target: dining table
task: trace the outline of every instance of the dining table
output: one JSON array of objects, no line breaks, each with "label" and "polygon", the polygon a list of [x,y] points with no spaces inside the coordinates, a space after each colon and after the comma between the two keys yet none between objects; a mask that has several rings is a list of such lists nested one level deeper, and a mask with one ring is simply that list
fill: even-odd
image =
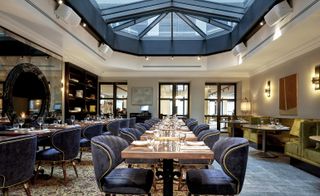
[{"label": "dining table", "polygon": [[250,123],[248,121],[244,120],[226,120],[228,121],[223,121],[224,123],[228,123],[228,126],[232,127],[231,128],[231,137],[235,137],[235,131],[236,127],[242,126],[242,125]]},{"label": "dining table", "polygon": [[282,126],[284,125],[264,124],[263,125],[257,124],[244,124],[243,127],[254,130],[261,131],[262,133],[262,151],[263,152],[259,153],[260,157],[265,158],[276,158],[277,156],[271,153],[267,152],[266,144],[267,142],[267,133],[269,132],[290,131],[290,127]]},{"label": "dining table", "polygon": [[213,151],[206,146],[203,141],[186,141],[183,143],[178,140],[174,139],[164,138],[157,138],[155,142],[151,145],[145,141],[135,141],[125,149],[121,153],[122,158],[153,159],[159,159],[163,160],[163,196],[173,196],[173,178],[174,180],[173,161],[175,159],[191,159],[195,160],[202,159],[213,159]]}]

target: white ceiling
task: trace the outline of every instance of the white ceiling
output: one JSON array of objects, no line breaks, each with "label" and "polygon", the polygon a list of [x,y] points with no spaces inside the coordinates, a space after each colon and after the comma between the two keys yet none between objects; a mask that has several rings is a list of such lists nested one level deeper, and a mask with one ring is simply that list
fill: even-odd
[{"label": "white ceiling", "polygon": [[[115,52],[109,57],[102,53],[98,49],[99,42],[93,37],[82,27],[72,27],[57,19],[53,11],[57,6],[55,1],[51,0],[46,1],[30,0],[11,0],[9,1],[1,1],[0,5],[0,25],[62,56],[64,61],[70,61],[95,73],[100,76],[117,77],[210,77],[248,77],[282,63],[316,48],[320,46],[320,30],[319,26],[320,20],[320,2],[317,0],[292,0],[293,8],[293,12],[288,17],[275,27],[269,27],[265,24],[247,43],[247,51],[243,54],[243,62],[239,65],[239,59],[229,52],[203,57],[199,60],[195,57],[157,57],[150,57],[148,61],[143,57],[139,57],[131,55]],[[273,35],[276,28],[281,28],[282,36],[273,41]],[[310,8],[307,6],[314,3]]]}]

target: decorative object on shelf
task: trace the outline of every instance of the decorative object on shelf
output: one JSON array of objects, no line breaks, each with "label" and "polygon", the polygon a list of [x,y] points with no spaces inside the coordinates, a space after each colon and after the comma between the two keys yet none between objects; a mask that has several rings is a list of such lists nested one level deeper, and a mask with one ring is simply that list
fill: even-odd
[{"label": "decorative object on shelf", "polygon": [[151,87],[133,87],[132,90],[132,104],[135,105],[152,105],[153,97],[153,88]]},{"label": "decorative object on shelf", "polygon": [[83,98],[83,90],[76,90],[76,97],[79,98]]},{"label": "decorative object on shelf", "polygon": [[292,74],[292,75],[282,78],[280,78],[279,87],[279,111],[280,115],[297,115],[297,74]]},{"label": "decorative object on shelf", "polygon": [[90,113],[95,112],[96,112],[96,105],[90,105],[89,107],[89,111]]},{"label": "decorative object on shelf", "polygon": [[317,65],[315,68],[315,75],[312,79],[312,83],[314,84],[315,88],[315,90],[320,90],[320,65]]},{"label": "decorative object on shelf", "polygon": [[271,86],[270,82],[271,84],[270,80],[268,80],[265,88],[265,93],[267,97],[270,97],[271,95]]},{"label": "decorative object on shelf", "polygon": [[251,103],[247,98],[246,96],[241,102],[240,109],[242,112],[246,114],[246,113],[250,113],[251,109]]}]

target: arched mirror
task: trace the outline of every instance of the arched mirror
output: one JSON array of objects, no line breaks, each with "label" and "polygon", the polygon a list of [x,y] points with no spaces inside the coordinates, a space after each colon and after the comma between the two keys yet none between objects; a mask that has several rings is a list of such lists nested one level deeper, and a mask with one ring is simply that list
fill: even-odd
[{"label": "arched mirror", "polygon": [[50,101],[50,92],[47,80],[44,75],[38,67],[32,64],[28,63],[23,63],[14,67],[9,73],[6,79],[4,84],[3,103],[4,107],[4,111],[7,115],[10,121],[13,122],[19,117],[23,116],[27,120],[31,122],[36,120],[39,116],[43,116],[49,111]]}]

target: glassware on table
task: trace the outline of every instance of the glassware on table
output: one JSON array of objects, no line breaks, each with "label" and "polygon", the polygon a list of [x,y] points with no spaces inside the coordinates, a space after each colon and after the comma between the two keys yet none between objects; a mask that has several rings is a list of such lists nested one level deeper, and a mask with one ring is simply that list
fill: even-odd
[{"label": "glassware on table", "polygon": [[72,115],[70,116],[70,120],[72,124],[73,125],[74,125],[75,117],[76,116]]},{"label": "glassware on table", "polygon": [[186,133],[179,133],[179,142],[180,146],[185,144],[186,137]]},{"label": "glassware on table", "polygon": [[18,118],[18,123],[20,127],[21,129],[25,121],[23,118]]},{"label": "glassware on table", "polygon": [[56,119],[57,117],[58,124],[61,124],[62,120],[61,121],[61,116],[57,116]]},{"label": "glassware on table", "polygon": [[42,125],[44,122],[44,118],[42,117],[38,117],[37,122],[40,127],[40,129],[42,129]]},{"label": "glassware on table", "polygon": [[278,125],[280,124],[279,121],[280,120],[276,118],[275,120],[275,124]]},{"label": "glassware on table", "polygon": [[19,129],[20,126],[19,123],[15,123],[14,125],[13,123],[13,129]]},{"label": "glassware on table", "polygon": [[272,125],[276,124],[275,123],[273,118],[270,118],[270,124]]},{"label": "glassware on table", "polygon": [[153,149],[154,147],[155,140],[154,137],[150,136],[148,138],[147,136],[148,148]]}]

